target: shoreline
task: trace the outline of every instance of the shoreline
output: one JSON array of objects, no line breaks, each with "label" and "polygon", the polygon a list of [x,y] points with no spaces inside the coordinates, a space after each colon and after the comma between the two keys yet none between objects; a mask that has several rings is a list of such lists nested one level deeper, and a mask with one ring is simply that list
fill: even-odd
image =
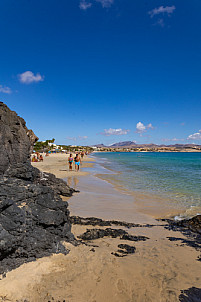
[{"label": "shoreline", "polygon": [[[120,194],[132,196],[135,207],[135,211],[138,211],[140,213],[145,214],[155,219],[173,219],[176,217],[180,217],[186,213],[187,208],[180,206],[179,207],[174,204],[169,203],[171,200],[162,196],[158,194],[148,193],[135,191],[131,191],[120,183],[116,184],[113,180],[112,175],[121,174],[121,171],[116,171],[104,166],[104,164],[98,163],[104,170],[100,172],[98,171],[92,175],[98,179],[103,180],[112,185],[112,187],[120,193]],[[92,157],[95,161],[96,167],[97,165],[96,158]],[[107,173],[108,170],[111,173]],[[196,215],[192,215],[192,217],[194,216]]]},{"label": "shoreline", "polygon": [[[112,226],[112,229],[119,229],[126,230],[131,236],[145,236],[147,240],[133,242],[117,238],[107,237],[86,241],[86,243],[75,246],[69,243],[64,243],[70,251],[66,256],[60,254],[42,258],[34,262],[27,263],[8,273],[6,278],[0,281],[0,301],[4,301],[3,296],[11,301],[22,300],[33,302],[54,300],[59,301],[64,300],[70,302],[108,302],[141,302],[148,301],[177,302],[182,291],[193,287],[200,287],[201,279],[200,273],[201,263],[197,261],[200,252],[178,241],[169,241],[170,236],[179,240],[187,238],[180,232],[166,229],[164,222],[158,221],[146,214],[140,213],[133,203],[133,197],[120,192],[107,182],[91,175],[87,171],[74,172],[60,171],[66,162],[67,157],[53,156],[51,165],[51,160],[47,158],[45,170],[53,171],[53,166],[57,166],[56,176],[60,175],[72,178],[78,178],[77,189],[81,190],[68,199],[69,209],[72,215],[89,217],[93,216],[105,219],[115,219],[135,223],[139,223],[142,227],[131,227],[129,230],[125,227]],[[122,244],[137,248],[135,253],[122,258],[114,255],[118,248]],[[78,225],[72,224],[72,232],[76,238],[88,230],[94,229],[92,225]],[[83,167],[94,169],[93,164],[87,165],[88,160],[92,162],[91,157],[83,162]],[[46,162],[33,164],[38,167],[44,167]],[[107,226],[95,227],[95,229],[107,230]],[[153,227],[146,225],[151,223]]]},{"label": "shoreline", "polygon": [[140,192],[132,191],[127,189],[120,185],[115,184],[111,179],[106,179],[103,174],[96,174],[96,176],[100,179],[104,180],[111,184],[115,189],[121,193],[132,196],[136,207],[137,207],[137,211],[148,215],[155,219],[173,219],[177,216],[179,216],[185,213],[187,209],[183,207],[177,208],[173,205],[170,206],[169,201],[168,199],[163,198],[159,195],[151,194]]},{"label": "shoreline", "polygon": [[[177,219],[175,220],[188,219],[192,218],[195,216],[200,215],[201,207],[196,205],[186,206],[179,203],[174,197],[162,195],[162,193],[157,193],[142,191],[134,190],[126,188],[125,184],[116,179],[115,176],[122,173],[121,171],[115,170],[110,167],[106,166],[103,162],[97,164],[100,165],[107,171],[111,172],[109,173],[103,171],[93,174],[100,179],[104,180],[109,183],[117,190],[121,193],[128,194],[133,196],[133,201],[137,207],[137,211],[141,213],[147,214],[156,219]],[[99,153],[111,153],[109,152],[96,152]],[[102,158],[97,157],[98,160]],[[152,152],[145,152],[148,153],[154,153]]]}]

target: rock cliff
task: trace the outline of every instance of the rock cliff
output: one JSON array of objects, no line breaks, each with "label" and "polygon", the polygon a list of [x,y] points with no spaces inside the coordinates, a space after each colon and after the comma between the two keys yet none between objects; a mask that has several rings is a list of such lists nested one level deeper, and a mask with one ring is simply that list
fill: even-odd
[{"label": "rock cliff", "polygon": [[4,273],[20,265],[25,262],[31,261],[37,258],[60,252],[64,253],[68,252],[62,244],[62,241],[69,241],[74,242],[74,238],[71,232],[71,226],[69,219],[68,203],[62,201],[60,195],[67,196],[71,196],[74,191],[62,180],[49,173],[42,173],[31,165],[30,159],[33,143],[38,139],[32,130],[27,129],[25,121],[14,112],[9,109],[6,105],[0,102],[0,274]]}]

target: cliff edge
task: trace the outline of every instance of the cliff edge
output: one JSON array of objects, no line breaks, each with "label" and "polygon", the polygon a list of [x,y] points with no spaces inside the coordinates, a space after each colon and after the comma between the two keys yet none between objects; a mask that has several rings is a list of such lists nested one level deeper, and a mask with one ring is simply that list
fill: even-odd
[{"label": "cliff edge", "polygon": [[30,155],[34,143],[38,139],[32,130],[27,129],[25,121],[14,112],[9,109],[4,103],[0,102],[0,275],[17,267],[25,262],[32,261],[40,257],[47,256],[53,253],[67,253],[66,248],[62,245],[62,241],[67,241],[74,242],[74,237],[71,231],[71,225],[69,219],[68,203],[63,201],[59,195],[70,196],[75,192],[62,180],[49,173],[42,173],[36,168],[32,167],[30,160]]}]

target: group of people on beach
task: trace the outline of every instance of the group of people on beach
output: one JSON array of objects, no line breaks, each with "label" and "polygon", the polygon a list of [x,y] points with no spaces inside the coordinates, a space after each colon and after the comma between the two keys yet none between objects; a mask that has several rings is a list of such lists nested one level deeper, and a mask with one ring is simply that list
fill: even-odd
[{"label": "group of people on beach", "polygon": [[69,167],[69,171],[72,171],[73,165],[73,161],[75,164],[75,171],[77,171],[78,172],[80,168],[81,161],[83,158],[85,154],[83,150],[81,153],[76,153],[75,157],[73,158],[72,154],[71,153],[68,159]]},{"label": "group of people on beach", "polygon": [[34,162],[36,162],[43,161],[43,157],[42,154],[41,154],[38,152],[34,153],[37,154],[33,156],[31,161]]},{"label": "group of people on beach", "polygon": [[[75,156],[74,158],[72,152],[68,158],[69,170],[70,171],[74,170],[73,169],[73,161],[75,165],[75,171],[77,171],[78,172],[80,168],[80,163],[81,165],[82,159],[85,157],[83,156],[88,154],[88,153],[83,151],[81,152],[79,152],[75,154]],[[36,153],[32,156],[31,161],[34,162],[38,162],[43,161],[43,155],[38,152],[34,152]],[[46,155],[47,156],[48,156],[47,152]]]}]

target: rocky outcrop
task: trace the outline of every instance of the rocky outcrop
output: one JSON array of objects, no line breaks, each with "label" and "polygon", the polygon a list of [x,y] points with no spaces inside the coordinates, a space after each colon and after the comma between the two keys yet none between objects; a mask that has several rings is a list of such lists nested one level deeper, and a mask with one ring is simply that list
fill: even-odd
[{"label": "rocky outcrop", "polygon": [[131,246],[127,244],[119,244],[118,246],[119,250],[118,248],[117,252],[112,252],[111,254],[117,257],[124,257],[130,254],[134,254],[136,250],[137,249],[133,246]]},{"label": "rocky outcrop", "polygon": [[147,227],[151,228],[152,227],[156,225],[145,224],[143,225],[140,224],[130,223],[122,221],[110,220],[103,220],[99,218],[93,217],[89,217],[85,218],[77,216],[70,216],[70,220],[71,224],[85,225],[98,226],[113,226],[111,225],[122,226],[128,228],[128,229],[134,227]]},{"label": "rocky outcrop", "polygon": [[[169,223],[164,227],[170,230],[176,231],[180,231],[181,233],[185,235],[185,238],[172,237],[166,237],[171,241],[176,241],[178,245],[179,244],[182,245],[184,244],[196,249],[197,251],[201,251],[201,215],[198,215],[194,217],[189,219],[185,219],[178,221],[173,220],[169,219],[160,219],[165,222]],[[196,259],[201,262],[201,255]]]},{"label": "rocky outcrop", "polygon": [[201,289],[199,288],[194,287],[190,288],[186,290],[182,290],[180,295],[179,297],[179,301],[182,302],[200,302],[201,300]]},{"label": "rocky outcrop", "polygon": [[190,219],[186,219],[179,221],[176,223],[177,225],[190,230],[201,235],[201,215],[198,215]]},{"label": "rocky outcrop", "polygon": [[30,152],[34,142],[38,139],[32,130],[27,129],[25,121],[14,112],[9,109],[6,105],[0,102],[0,174],[2,174],[6,171],[9,166],[18,163],[24,163],[28,161],[30,157]]},{"label": "rocky outcrop", "polygon": [[37,139],[32,130],[27,129],[25,121],[12,111],[4,104],[0,102],[0,274],[4,273],[20,265],[25,262],[34,260],[37,258],[49,255],[53,253],[66,253],[68,252],[62,244],[62,241],[70,241],[75,243],[74,237],[71,232],[71,225],[69,219],[68,203],[62,201],[60,195],[67,196],[71,196],[74,190],[68,187],[66,183],[62,180],[49,173],[41,173],[38,169],[31,166],[30,159],[30,154],[33,144]]},{"label": "rocky outcrop", "polygon": [[194,217],[189,219],[185,219],[178,221],[177,221],[170,219],[161,219],[161,221],[164,221],[168,223],[169,224],[165,227],[174,231],[181,231],[187,235],[192,235],[193,238],[197,237],[200,241],[201,243],[201,215],[198,215]]},{"label": "rocky outcrop", "polygon": [[93,240],[106,237],[117,238],[119,238],[123,240],[134,241],[145,241],[150,238],[143,236],[136,236],[128,234],[129,233],[122,229],[117,229],[108,228],[104,229],[86,229],[88,230],[77,238],[81,238],[83,240]]}]

